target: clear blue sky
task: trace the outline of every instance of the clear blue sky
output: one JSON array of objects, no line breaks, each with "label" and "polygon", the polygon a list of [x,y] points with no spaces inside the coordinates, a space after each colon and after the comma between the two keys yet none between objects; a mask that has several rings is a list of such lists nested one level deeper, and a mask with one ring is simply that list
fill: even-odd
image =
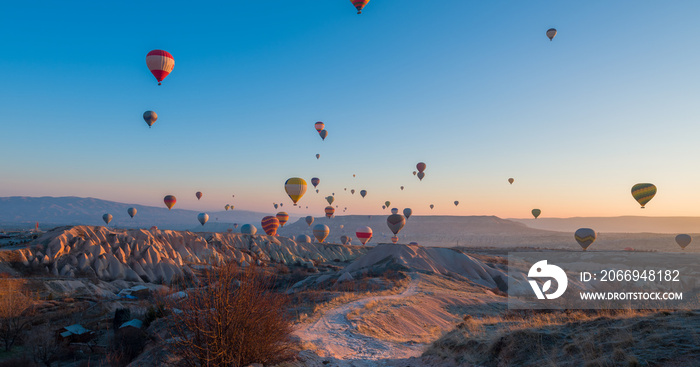
[{"label": "clear blue sky", "polygon": [[[292,207],[282,188],[287,177],[321,178],[320,195],[310,189],[301,202],[307,209],[289,213],[321,215],[325,196],[335,191],[337,204],[349,214],[378,214],[385,199],[398,207],[411,206],[416,214],[492,214],[504,217],[528,217],[531,208],[542,208],[542,216],[700,215],[699,121],[699,77],[700,3],[693,1],[591,1],[583,2],[372,0],[359,16],[348,0],[284,1],[255,0],[212,3],[172,1],[167,2],[35,1],[6,3],[0,15],[0,120],[3,136],[0,152],[0,196],[88,196],[130,203],[161,206],[164,194],[176,194],[179,208],[217,210],[230,203],[238,209],[273,211],[273,201]],[[175,58],[175,69],[159,87],[145,65],[145,54],[152,49],[167,49]],[[637,182],[655,182],[660,191],[642,212],[628,191]],[[325,122],[330,136],[322,142],[312,126],[318,119]],[[419,160],[427,163],[426,179],[420,182],[411,174]],[[149,108],[160,118],[150,130],[140,116]],[[365,200],[348,193],[351,188],[369,190]],[[544,35],[550,26],[560,31],[552,43]],[[193,195],[199,189],[206,195],[199,203]]]}]

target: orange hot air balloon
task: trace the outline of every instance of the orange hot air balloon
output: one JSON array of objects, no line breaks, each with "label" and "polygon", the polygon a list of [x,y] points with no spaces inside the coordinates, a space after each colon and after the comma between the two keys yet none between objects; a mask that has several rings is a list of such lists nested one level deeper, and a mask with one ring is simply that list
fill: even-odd
[{"label": "orange hot air balloon", "polygon": [[327,206],[325,209],[325,213],[327,218],[331,218],[334,214],[335,210],[336,209],[331,206]]},{"label": "orange hot air balloon", "polygon": [[281,227],[283,227],[287,222],[289,218],[289,217],[288,213],[281,211],[283,212],[279,212],[275,215],[278,220]]},{"label": "orange hot air balloon", "polygon": [[164,197],[164,202],[166,206],[167,206],[169,210],[176,204],[176,197],[172,195],[168,195]]},{"label": "orange hot air balloon", "polygon": [[368,3],[371,0],[351,0],[351,2],[355,7],[357,10],[357,14],[361,14],[363,9]]},{"label": "orange hot air balloon", "polygon": [[168,52],[163,50],[151,50],[147,55],[146,60],[148,68],[157,80],[159,86],[166,76],[167,77],[174,67],[174,59],[172,55]]},{"label": "orange hot air balloon", "polygon": [[278,219],[276,217],[272,216],[266,216],[262,219],[261,224],[262,226],[267,235],[274,236],[278,235],[277,234],[277,228],[278,230],[280,224]]},{"label": "orange hot air balloon", "polygon": [[315,128],[317,132],[319,132],[325,128],[325,124],[324,123],[319,121],[315,123]]},{"label": "orange hot air balloon", "polygon": [[202,192],[196,192],[196,196],[199,201],[203,195]]}]

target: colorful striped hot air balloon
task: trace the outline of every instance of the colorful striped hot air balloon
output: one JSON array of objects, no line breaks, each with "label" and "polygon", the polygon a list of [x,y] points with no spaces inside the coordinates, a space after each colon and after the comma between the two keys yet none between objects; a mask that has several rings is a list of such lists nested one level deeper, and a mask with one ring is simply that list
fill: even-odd
[{"label": "colorful striped hot air balloon", "polygon": [[641,205],[641,208],[645,208],[645,205],[654,197],[657,192],[656,186],[650,183],[638,183],[633,186],[631,190],[632,195],[637,202]]},{"label": "colorful striped hot air balloon", "polygon": [[202,192],[198,192],[200,191],[196,192],[196,194],[195,194],[198,200],[200,200],[203,195]]},{"label": "colorful striped hot air balloon", "polygon": [[393,214],[387,217],[387,225],[394,235],[397,235],[404,226],[406,221],[405,217],[399,214]]},{"label": "colorful striped hot air balloon", "polygon": [[108,225],[111,221],[113,217],[111,214],[105,213],[102,218],[104,222]]},{"label": "colorful striped hot air balloon", "polygon": [[331,206],[327,206],[325,209],[325,213],[327,218],[331,218],[334,214],[335,210],[336,209]]},{"label": "colorful striped hot air balloon", "polygon": [[152,50],[147,54],[146,61],[148,67],[151,72],[157,80],[159,86],[166,76],[167,77],[174,67],[174,59],[172,55],[168,52],[163,50]]},{"label": "colorful striped hot air balloon", "polygon": [[372,236],[373,233],[371,228],[367,226],[361,226],[363,227],[358,227],[356,230],[356,236],[360,242],[364,245],[369,241],[371,240]]},{"label": "colorful striped hot air balloon", "polygon": [[587,228],[581,228],[576,231],[574,235],[575,239],[583,249],[584,251],[595,241],[597,236],[594,230]]},{"label": "colorful striped hot air balloon", "polygon": [[357,14],[361,14],[363,9],[368,3],[371,0],[351,0],[351,2],[355,7],[357,10]]},{"label": "colorful striped hot air balloon", "polygon": [[325,240],[329,233],[330,232],[329,227],[323,224],[318,224],[313,227],[313,233],[318,242],[321,243]]},{"label": "colorful striped hot air balloon", "polygon": [[305,193],[307,188],[307,184],[305,180],[301,178],[297,177],[289,178],[285,183],[285,190],[288,195],[296,206],[298,201],[302,198]]},{"label": "colorful striped hot air balloon", "polygon": [[277,218],[281,227],[284,227],[285,223],[287,222],[289,218],[289,214],[285,212],[281,211],[276,214],[276,218]]},{"label": "colorful striped hot air balloon", "polygon": [[393,244],[397,244],[399,239],[398,236],[395,235],[391,237],[391,240]]},{"label": "colorful striped hot air balloon", "polygon": [[226,204],[224,208],[225,208],[226,212],[227,211],[230,209],[230,205],[228,204]]},{"label": "colorful striped hot air balloon", "polygon": [[128,215],[132,218],[137,214],[137,210],[138,209],[131,207],[127,210]]},{"label": "colorful striped hot air balloon", "polygon": [[305,217],[305,220],[309,227],[314,221],[314,217],[312,216],[309,216]]},{"label": "colorful striped hot air balloon", "polygon": [[278,235],[277,234],[277,230],[279,227],[279,221],[276,217],[272,216],[266,216],[262,219],[261,224],[262,226],[267,235],[274,236]]},{"label": "colorful striped hot air balloon", "polygon": [[531,213],[534,217],[536,219],[540,216],[541,212],[541,210],[539,209],[532,209]]},{"label": "colorful striped hot air balloon", "polygon": [[319,121],[320,122],[316,122],[314,126],[315,126],[316,131],[319,132],[325,129],[325,125],[324,123]]},{"label": "colorful striped hot air balloon", "polygon": [[155,123],[158,118],[157,114],[153,111],[149,111],[151,110],[144,112],[143,117],[143,118],[147,124],[148,124],[149,128]]},{"label": "colorful striped hot air balloon", "polygon": [[690,236],[686,234],[680,234],[675,237],[675,239],[676,243],[683,249],[684,249],[689,245],[692,240],[691,236]]},{"label": "colorful striped hot air balloon", "polygon": [[551,28],[546,31],[546,36],[552,41],[555,36],[556,36],[557,32],[557,31],[555,28]]},{"label": "colorful striped hot air balloon", "polygon": [[245,224],[241,226],[241,233],[251,235],[255,235],[257,231],[257,228],[254,226],[250,224]]},{"label": "colorful striped hot air balloon", "polygon": [[164,197],[164,202],[166,206],[167,206],[169,210],[176,204],[176,200],[175,196],[171,195],[168,195]]}]

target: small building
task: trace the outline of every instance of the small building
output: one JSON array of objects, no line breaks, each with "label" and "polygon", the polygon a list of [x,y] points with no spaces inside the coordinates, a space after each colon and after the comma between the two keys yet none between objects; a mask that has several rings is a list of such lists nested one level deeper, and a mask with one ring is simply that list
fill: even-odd
[{"label": "small building", "polygon": [[82,343],[87,342],[93,339],[96,335],[94,331],[89,330],[78,324],[68,326],[64,327],[58,330],[57,335],[58,340],[63,342],[72,343]]}]

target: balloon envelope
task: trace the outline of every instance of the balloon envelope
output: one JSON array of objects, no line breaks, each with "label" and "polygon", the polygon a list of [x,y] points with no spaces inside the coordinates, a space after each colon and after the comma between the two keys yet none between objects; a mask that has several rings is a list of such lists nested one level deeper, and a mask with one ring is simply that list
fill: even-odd
[{"label": "balloon envelope", "polygon": [[202,224],[202,226],[207,222],[209,218],[208,214],[204,213],[199,213],[197,217],[198,221]]},{"label": "balloon envelope", "polygon": [[325,141],[325,139],[328,135],[328,134],[327,130],[321,130],[319,133],[319,134],[323,141],[324,139]]},{"label": "balloon envelope", "polygon": [[403,211],[403,213],[406,219],[408,219],[412,214],[412,209],[410,208],[405,208]]},{"label": "balloon envelope", "polygon": [[196,192],[196,196],[198,200],[201,199],[202,195],[203,196],[202,192],[198,192],[200,191]]},{"label": "balloon envelope", "polygon": [[391,214],[387,219],[387,225],[394,235],[397,235],[404,226],[406,221],[405,217],[401,215],[397,214]]},{"label": "balloon envelope", "polygon": [[241,233],[245,234],[254,235],[256,234],[257,230],[258,229],[254,226],[250,224],[245,224],[241,226]]},{"label": "balloon envelope", "polygon": [[325,213],[327,218],[331,218],[334,214],[335,210],[335,208],[331,206],[327,206],[325,209]]},{"label": "balloon envelope", "polygon": [[158,117],[156,113],[153,111],[148,110],[150,111],[145,111],[143,115],[143,118],[150,128],[154,123],[155,123]]},{"label": "balloon envelope", "polygon": [[334,197],[332,196],[328,196],[325,198],[329,205],[331,205],[334,201]]},{"label": "balloon envelope", "polygon": [[540,216],[541,212],[541,210],[539,209],[532,209],[531,214],[532,212],[532,214],[535,218],[536,219]]},{"label": "balloon envelope", "polygon": [[316,122],[314,126],[315,126],[316,131],[319,132],[325,128],[325,124],[324,123],[319,121],[320,122]]},{"label": "balloon envelope", "polygon": [[307,188],[307,182],[301,178],[297,177],[289,178],[285,183],[285,190],[286,192],[293,202],[295,206],[297,203],[305,193]]},{"label": "balloon envelope", "polygon": [[272,216],[266,216],[262,219],[261,224],[262,226],[267,235],[274,236],[277,234],[277,230],[279,227],[279,221],[276,217]]},{"label": "balloon envelope", "polygon": [[508,181],[510,184],[513,184],[514,180],[513,178],[509,178]]},{"label": "balloon envelope", "polygon": [[391,203],[389,202],[391,201],[385,201],[384,205],[387,207],[389,207]]},{"label": "balloon envelope", "polygon": [[546,35],[550,40],[550,41],[556,36],[557,32],[558,31],[554,28],[551,28],[546,31]]},{"label": "balloon envelope", "polygon": [[320,154],[317,154],[315,155],[318,160],[320,158]]},{"label": "balloon envelope", "polygon": [[314,221],[314,217],[312,216],[307,216],[306,215],[305,220],[309,227]]},{"label": "balloon envelope", "polygon": [[164,202],[166,206],[167,206],[169,210],[176,204],[176,200],[175,196],[171,195],[168,195],[164,197]]},{"label": "balloon envelope", "polygon": [[680,234],[675,237],[675,240],[680,247],[684,249],[689,245],[692,239],[690,235],[684,234]]},{"label": "balloon envelope", "polygon": [[361,14],[363,9],[368,3],[371,0],[350,0],[357,10],[357,14]]},{"label": "balloon envelope", "polygon": [[574,235],[575,239],[583,249],[584,251],[596,240],[597,236],[594,230],[587,228],[581,228],[576,231]]},{"label": "balloon envelope", "polygon": [[367,195],[367,191],[366,190],[362,190],[361,189],[360,194],[363,198]]},{"label": "balloon envelope", "polygon": [[391,239],[391,240],[393,244],[397,244],[399,239],[398,236],[394,235],[396,236],[392,236]]},{"label": "balloon envelope", "polygon": [[309,235],[300,234],[302,235],[297,235],[295,239],[295,242],[300,243],[311,243],[311,237],[307,236]]},{"label": "balloon envelope", "polygon": [[163,50],[151,50],[147,55],[146,60],[147,66],[158,82],[158,85],[161,85],[161,83],[169,74],[173,70],[174,66],[174,59],[172,55],[168,52]]},{"label": "balloon envelope", "polygon": [[343,235],[339,238],[341,239],[341,243],[345,245],[351,242],[352,238],[346,235]]},{"label": "balloon envelope", "polygon": [[137,213],[137,209],[132,207],[128,208],[127,212],[132,219]]},{"label": "balloon envelope", "polygon": [[655,195],[657,191],[656,186],[650,183],[638,183],[633,186],[631,190],[632,195],[637,202],[641,205],[641,208],[645,208],[645,206]]},{"label": "balloon envelope", "polygon": [[313,232],[314,236],[317,240],[317,241],[322,243],[328,235],[330,231],[328,226],[327,226],[323,224],[316,224],[313,228]]},{"label": "balloon envelope", "polygon": [[425,176],[425,173],[423,172],[418,172],[417,177],[418,177],[421,182],[422,180]]},{"label": "balloon envelope", "polygon": [[459,201],[454,201],[454,205],[457,206],[459,205]]},{"label": "balloon envelope", "polygon": [[289,214],[285,212],[281,211],[276,214],[276,218],[277,218],[281,227],[283,227],[286,222],[287,222],[289,218]]},{"label": "balloon envelope", "polygon": [[355,190],[353,189],[351,189],[351,194],[353,194],[354,196]]},{"label": "balloon envelope", "polygon": [[398,214],[398,208],[392,208],[391,211],[392,214]]},{"label": "balloon envelope", "polygon": [[358,227],[356,230],[356,236],[360,242],[364,245],[372,238],[373,233],[371,228],[367,226],[361,226],[363,227]]},{"label": "balloon envelope", "polygon": [[112,216],[112,215],[107,213],[102,216],[103,221],[108,225],[111,221],[113,217]]},{"label": "balloon envelope", "polygon": [[426,164],[422,162],[419,162],[416,166],[417,170],[419,173],[424,171],[426,168]]},{"label": "balloon envelope", "polygon": [[434,204],[430,204],[430,209],[432,210],[434,208]]}]

